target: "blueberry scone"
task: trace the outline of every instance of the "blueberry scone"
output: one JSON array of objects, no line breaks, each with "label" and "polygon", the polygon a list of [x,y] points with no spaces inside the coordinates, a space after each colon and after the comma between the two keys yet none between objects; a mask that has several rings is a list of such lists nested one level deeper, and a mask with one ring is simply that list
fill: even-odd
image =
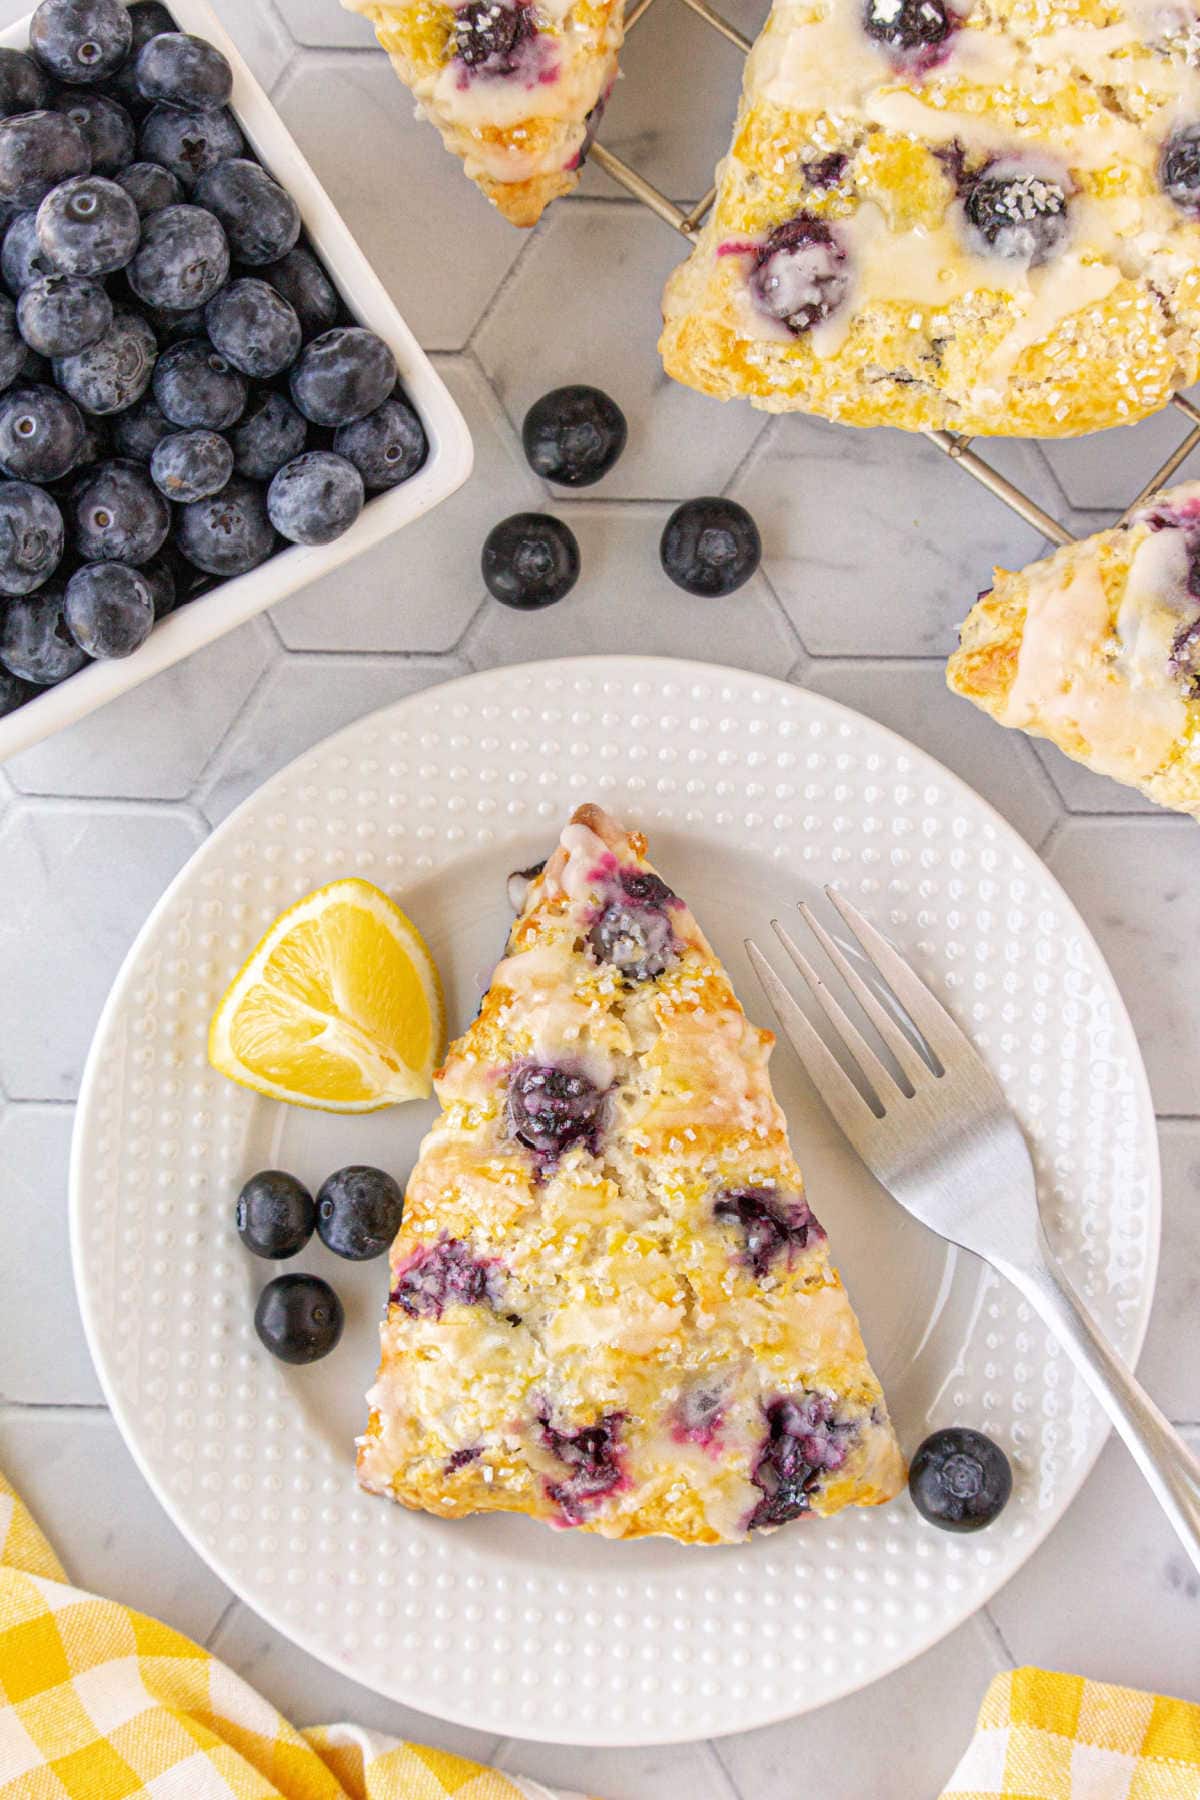
[{"label": "blueberry scone", "polygon": [[1200,816],[1200,481],[1158,493],[1119,526],[1063,548],[1018,574],[998,570],[995,587],[981,596],[962,627],[960,648],[949,661],[948,684],[1003,723],[1049,739],[1074,760],[1129,785],[1162,805]]},{"label": "blueberry scone", "polygon": [[749,60],[732,149],[720,172],[717,201],[691,255],[667,283],[661,350],[671,376],[722,399],[741,394],[768,411],[805,410],[853,424],[997,434],[1063,436],[1139,419],[1200,375],[1200,27],[1187,0],[777,0]]},{"label": "blueberry scone", "polygon": [[443,1110],[409,1183],[404,1223],[390,1255],[391,1290],[368,1428],[358,1447],[363,1487],[446,1517],[505,1510],[618,1538],[660,1534],[699,1545],[733,1541],[802,1516],[886,1501],[904,1484],[903,1461],[852,1310],[808,1202],[766,1070],[772,1037],[747,1022],[723,969],[686,906],[645,861],[645,842],[590,805],[577,811],[549,862],[533,880],[477,1019],[451,1049],[436,1084]]},{"label": "blueberry scone", "polygon": [[468,0],[455,6],[442,0],[342,0],[345,7],[370,19],[399,76],[415,94],[419,112],[438,127],[447,149],[462,158],[466,172],[512,224],[533,226],[550,200],[573,190],[615,76],[623,31],[623,0]]}]

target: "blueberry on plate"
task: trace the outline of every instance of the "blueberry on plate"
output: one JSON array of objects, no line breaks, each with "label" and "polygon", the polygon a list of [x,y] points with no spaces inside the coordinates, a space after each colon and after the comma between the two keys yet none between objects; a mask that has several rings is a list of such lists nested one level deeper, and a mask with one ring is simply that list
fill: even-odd
[{"label": "blueberry on plate", "polygon": [[535,472],[554,483],[572,487],[587,486],[601,479],[615,465],[627,442],[627,423],[619,406],[601,390],[585,385],[572,385],[553,390],[536,401],[525,416],[521,437],[527,458]]},{"label": "blueberry on plate", "polygon": [[420,419],[408,401],[399,395],[394,395],[366,417],[338,430],[334,440],[334,452],[350,460],[359,471],[367,491],[373,493],[385,491],[409,480],[425,462],[428,452],[426,435]]},{"label": "blueberry on plate", "polygon": [[118,0],[42,0],[30,22],[30,49],[41,66],[54,78],[68,84],[93,84],[116,72],[128,57],[132,42],[132,27],[126,7]]},{"label": "blueberry on plate", "polygon": [[260,268],[257,273],[287,299],[297,313],[306,342],[332,328],[338,320],[339,306],[337,293],[327,274],[311,251],[299,244],[278,261]]},{"label": "blueberry on plate", "polygon": [[498,523],[487,536],[482,553],[482,574],[489,592],[500,602],[519,610],[535,610],[558,602],[574,587],[581,568],[577,539],[566,524],[546,514],[518,513]]},{"label": "blueberry on plate", "polygon": [[232,71],[227,59],[215,46],[198,37],[177,30],[154,34],[138,52],[135,73],[136,85],[145,100],[200,112],[223,108],[231,98],[233,83]]},{"label": "blueberry on plate", "polygon": [[0,389],[9,386],[23,370],[26,344],[19,328],[19,310],[6,295],[0,297]]},{"label": "blueberry on plate", "polygon": [[102,94],[81,89],[60,95],[53,103],[54,110],[63,113],[75,123],[87,142],[92,158],[91,174],[114,176],[133,161],[136,147],[136,127],[127,109],[114,99]]},{"label": "blueberry on plate", "polygon": [[166,542],[171,522],[171,511],[142,464],[117,460],[101,464],[80,477],[69,506],[75,549],[86,562],[112,561],[136,566],[153,558]]},{"label": "blueberry on plate", "polygon": [[42,203],[37,214],[37,234],[42,251],[57,271],[69,275],[92,276],[110,274],[127,266],[138,246],[142,228],[135,203],[124,189],[106,177],[90,175],[66,181],[53,190]]},{"label": "blueberry on plate", "polygon": [[213,212],[223,224],[234,256],[246,266],[272,265],[296,245],[302,224],[295,200],[257,163],[241,157],[231,157],[217,164],[200,178],[195,189],[195,202]]},{"label": "blueberry on plate", "polygon": [[113,561],[87,565],[77,571],[67,583],[64,616],[72,637],[89,656],[98,659],[117,659],[129,656],[145,642],[156,620],[151,586],[139,570]]},{"label": "blueberry on plate", "polygon": [[255,568],[271,555],[275,547],[275,533],[267,512],[264,488],[235,475],[220,495],[183,508],[177,517],[176,546],[188,561],[208,574],[230,578]]},{"label": "blueberry on plate", "polygon": [[244,1246],[256,1256],[271,1259],[285,1259],[299,1253],[311,1239],[316,1223],[316,1210],[312,1194],[297,1178],[283,1171],[263,1170],[251,1177],[243,1186],[237,1200],[235,1217],[238,1234]]},{"label": "blueberry on plate", "polygon": [[1010,1498],[1013,1482],[1011,1466],[1005,1452],[985,1434],[966,1428],[947,1428],[929,1435],[916,1451],[910,1467],[909,1488],[915,1506],[923,1518],[944,1530],[969,1533],[984,1528],[997,1518]]},{"label": "blueberry on plate", "polygon": [[102,416],[119,412],[138,402],[150,384],[159,348],[152,327],[145,319],[131,312],[117,312],[109,329],[98,342],[74,356],[55,359],[53,372],[58,383],[84,411]]},{"label": "blueberry on plate", "polygon": [[342,1334],[345,1317],[340,1300],[328,1283],[314,1275],[292,1273],[279,1276],[265,1286],[257,1303],[254,1318],[256,1332],[264,1347],[280,1360],[293,1365],[309,1364],[321,1359],[335,1348]]},{"label": "blueberry on plate", "polygon": [[37,353],[50,358],[75,355],[100,341],[112,324],[114,311],[111,300],[101,282],[88,278],[55,274],[40,278],[23,290],[15,313],[23,340]]},{"label": "blueberry on plate", "polygon": [[183,202],[185,193],[182,184],[172,172],[153,162],[131,162],[117,173],[115,178],[133,200],[140,217],[144,220],[152,213]]},{"label": "blueberry on plate", "polygon": [[163,165],[176,175],[186,190],[191,190],[206,172],[228,158],[241,156],[245,149],[245,140],[231,113],[226,108],[203,113],[159,105],[152,110],[144,122],[139,140],[139,154],[143,159]]},{"label": "blueberry on plate", "polygon": [[736,502],[718,497],[703,497],[683,503],[670,516],[662,534],[660,553],[663,570],[675,584],[693,595],[704,597],[725,596],[743,585],[758,568],[761,558],[761,542],[757,526],[749,513]]},{"label": "blueberry on plate", "polygon": [[181,504],[191,504],[218,494],[224,489],[234,472],[233,450],[225,438],[213,431],[180,432],[163,438],[153,450],[150,466],[152,478],[165,499]]},{"label": "blueberry on plate", "polygon": [[0,719],[8,716],[36,697],[38,689],[34,685],[24,680],[9,670],[0,661]]},{"label": "blueberry on plate", "polygon": [[11,479],[41,483],[56,482],[78,464],[85,439],[84,421],[74,401],[54,387],[42,385],[13,386],[0,399],[0,467]]},{"label": "blueberry on plate", "polygon": [[188,204],[167,206],[154,212],[142,223],[140,244],[128,267],[128,280],[135,294],[149,306],[175,312],[206,306],[228,279],[230,264],[229,247],[223,228],[210,211]]},{"label": "blueberry on plate", "polygon": [[184,340],[162,353],[154,373],[154,395],[163,413],[180,429],[221,431],[235,424],[244,411],[248,395],[247,381],[205,338]]},{"label": "blueberry on plate", "polygon": [[336,1171],[322,1185],[316,1197],[316,1229],[324,1244],[335,1254],[352,1261],[367,1261],[386,1253],[400,1227],[404,1208],[404,1192],[390,1175],[374,1167],[354,1165]]},{"label": "blueberry on plate", "polygon": [[49,105],[52,89],[48,77],[32,58],[20,51],[8,47],[0,49],[0,118],[41,110]]},{"label": "blueberry on plate", "polygon": [[301,324],[291,304],[273,287],[260,279],[248,278],[233,281],[210,301],[205,312],[208,335],[217,349],[233,366],[248,375],[265,381],[291,367],[300,351],[302,340]]},{"label": "blueberry on plate", "polygon": [[175,433],[180,429],[165,417],[151,393],[147,393],[133,406],[115,415],[112,420],[112,443],[119,458],[146,463],[150,462],[158,442]]},{"label": "blueberry on plate", "polygon": [[49,580],[61,562],[65,544],[65,526],[60,508],[52,497],[36,485],[18,481],[0,483],[0,594],[14,596],[30,595]]},{"label": "blueberry on plate", "polygon": [[284,395],[273,390],[260,390],[250,399],[241,420],[233,429],[231,435],[236,472],[253,481],[269,482],[280,469],[304,451],[308,432],[307,423]]},{"label": "blueberry on plate", "polygon": [[35,594],[11,600],[0,611],[0,662],[13,674],[36,687],[56,685],[86,665],[88,658],[71,634],[64,616],[65,594],[60,584],[54,582]]},{"label": "blueberry on plate", "polygon": [[268,494],[268,515],[277,532],[292,542],[307,546],[324,545],[343,535],[354,523],[363,509],[365,497],[363,479],[351,461],[328,451],[310,451],[286,464],[272,479]]},{"label": "blueberry on plate", "polygon": [[291,374],[291,395],[299,411],[315,425],[340,428],[374,412],[391,395],[399,376],[394,355],[388,345],[374,333],[360,326],[333,329],[306,345]]},{"label": "blueberry on plate", "polygon": [[45,110],[10,117],[0,123],[0,202],[22,208],[36,208],[51,190],[64,181],[90,172],[92,154],[80,129],[64,114]]},{"label": "blueberry on plate", "polygon": [[0,270],[5,286],[14,298],[18,298],[25,288],[37,280],[56,273],[52,265],[42,251],[37,235],[37,213],[35,208],[20,212],[12,221],[6,230],[0,253]]}]

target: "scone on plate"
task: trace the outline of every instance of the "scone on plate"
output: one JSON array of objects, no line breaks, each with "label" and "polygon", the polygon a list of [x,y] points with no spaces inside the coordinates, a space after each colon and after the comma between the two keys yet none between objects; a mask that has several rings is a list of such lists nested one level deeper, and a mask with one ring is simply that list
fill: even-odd
[{"label": "scone on plate", "polygon": [[420,112],[438,127],[447,149],[462,158],[466,172],[512,224],[534,226],[548,202],[573,190],[615,76],[623,31],[623,0],[470,0],[456,6],[437,0],[342,0],[347,9],[368,17],[399,76],[415,94]]},{"label": "scone on plate", "polygon": [[662,1534],[697,1545],[733,1541],[802,1516],[887,1501],[902,1487],[906,1471],[852,1310],[809,1205],[766,1070],[772,1036],[751,1026],[692,914],[646,861],[645,842],[593,806],[580,807],[530,890],[477,1018],[450,1051],[436,1084],[443,1110],[409,1183],[404,1224],[391,1253],[391,1290],[368,1428],[359,1445],[358,1474],[364,1488],[445,1517],[504,1510],[617,1538]]},{"label": "scone on plate", "polygon": [[962,627],[960,647],[948,664],[949,685],[1003,723],[1049,739],[1070,757],[1145,794],[1164,806],[1200,816],[1200,482],[1189,482],[1153,496],[1124,523],[1060,550],[1017,574],[997,570],[995,586],[981,596]]},{"label": "scone on plate", "polygon": [[806,410],[853,424],[1046,437],[1084,432],[1144,417],[1200,373],[1200,23],[1183,0],[778,0],[750,57],[731,152],[720,169],[717,201],[690,257],[667,283],[661,353],[672,377],[721,398],[743,395],[767,411]]}]

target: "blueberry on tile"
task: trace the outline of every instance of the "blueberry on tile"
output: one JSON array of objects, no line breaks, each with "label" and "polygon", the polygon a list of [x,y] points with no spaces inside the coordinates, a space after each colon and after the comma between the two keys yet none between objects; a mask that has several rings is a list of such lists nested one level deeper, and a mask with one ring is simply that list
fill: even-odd
[{"label": "blueberry on tile", "polygon": [[576,536],[564,522],[546,514],[518,513],[494,526],[484,543],[481,561],[484,584],[495,599],[517,610],[536,610],[557,603],[572,590],[580,573],[580,556]]},{"label": "blueberry on tile", "polygon": [[662,534],[660,552],[662,567],[671,580],[686,592],[704,598],[722,597],[736,591],[755,573],[761,560],[761,540],[754,518],[738,502],[718,497],[704,497],[682,503],[670,516]]},{"label": "blueberry on tile", "polygon": [[522,429],[523,446],[531,468],[543,478],[560,485],[579,487],[593,484],[610,471],[622,453],[627,440],[627,424],[623,412],[609,396],[595,387],[575,385],[554,389],[535,402],[525,416]]}]

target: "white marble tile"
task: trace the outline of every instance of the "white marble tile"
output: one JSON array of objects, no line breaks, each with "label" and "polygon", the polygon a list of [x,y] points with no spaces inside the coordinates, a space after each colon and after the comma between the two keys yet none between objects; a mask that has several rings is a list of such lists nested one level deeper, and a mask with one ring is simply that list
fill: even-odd
[{"label": "white marble tile", "polygon": [[259,81],[270,91],[294,52],[294,45],[273,0],[218,0],[212,0],[214,9]]},{"label": "white marble tile", "polygon": [[[1101,509],[1119,515],[1191,429],[1191,424],[1179,410],[1169,406],[1150,418],[1116,432],[1090,434],[1079,438],[1044,441],[1042,447],[1075,507]],[[1195,451],[1172,480],[1195,479],[1200,473],[1200,455]]]},{"label": "white marble tile", "polygon": [[308,46],[360,47],[373,45],[376,41],[370,23],[363,15],[350,12],[338,4],[338,0],[274,0],[295,43]]},{"label": "white marble tile", "polygon": [[574,654],[621,653],[694,657],[784,676],[794,667],[801,651],[778,603],[763,580],[755,577],[737,592],[722,599],[701,599],[684,593],[662,573],[658,543],[671,507],[552,504],[548,509],[568,523],[580,542],[581,572],[577,585],[563,601],[540,611],[520,612],[488,599],[466,638],[463,650],[476,668]]},{"label": "white marble tile", "polygon": [[92,1031],[123,956],[161,892],[204,835],[200,820],[173,809],[28,801],[11,808],[0,829],[0,1080],[11,1098],[74,1099]]},{"label": "white marble tile", "polygon": [[740,403],[717,409],[712,401],[667,380],[656,350],[661,285],[685,248],[677,236],[643,208],[577,199],[547,213],[512,278],[498,296],[475,339],[477,354],[517,428],[532,402],[551,388],[581,381],[604,389],[625,410],[630,440],[616,468],[588,494],[597,498],[683,498],[721,490],[764,425],[763,417]]},{"label": "white marble tile", "polygon": [[228,739],[221,746],[195,797],[206,818],[214,825],[277,770],[312,745],[356,719],[403,696],[465,672],[465,664],[448,659],[410,660],[348,656],[284,655],[259,686]]},{"label": "white marble tile", "polygon": [[[495,1758],[497,1767],[561,1789],[601,1795],[607,1800],[685,1800],[737,1800],[736,1790],[710,1746],[702,1743],[623,1750],[546,1745],[510,1739]],[[752,1786],[742,1788],[744,1800],[757,1800],[757,1790]]]},{"label": "white marble tile", "polygon": [[351,572],[339,571],[307,587],[274,610],[273,618],[287,646],[297,650],[446,652],[456,644],[485,595],[479,562],[485,537],[495,523],[515,511],[542,506],[544,493],[525,461],[520,445],[486,382],[469,357],[438,358],[438,368],[467,419],[475,444],[475,471],[466,485],[429,515],[405,528],[404,533],[356,559]]},{"label": "white marble tile", "polygon": [[1159,1134],[1163,1184],[1163,1229],[1158,1281],[1147,1340],[1138,1367],[1139,1377],[1160,1407],[1176,1421],[1200,1425],[1200,1121],[1160,1123]]},{"label": "white marble tile", "polygon": [[524,235],[501,218],[445,150],[434,127],[415,118],[411,94],[399,83],[383,51],[329,53],[304,50],[281,79],[273,97],[282,115],[425,349],[456,349],[464,343],[525,242]]},{"label": "white marble tile", "polygon": [[[949,652],[957,642],[957,628],[980,590],[990,585],[995,563],[1018,568],[1040,552],[1040,535],[920,438],[888,431],[857,432],[814,419],[791,416],[776,422],[730,490],[756,516],[764,543],[764,569],[812,655],[910,656]],[[1032,477],[1039,472],[1034,451],[1007,451],[1012,473],[1024,463]]]},{"label": "white marble tile", "polygon": [[201,1641],[213,1630],[231,1598],[228,1590],[200,1559],[176,1529],[140,1473],[107,1411],[0,1409],[0,1466],[30,1507],[74,1585],[136,1608]]},{"label": "white marble tile", "polygon": [[1047,860],[1097,936],[1130,1011],[1144,1057],[1156,1106],[1161,1112],[1191,1114],[1198,1110],[1196,1070],[1200,1063],[1200,967],[1194,949],[1200,937],[1200,886],[1196,881],[1195,825],[1179,817],[1154,819],[1069,819],[1047,853]]}]

